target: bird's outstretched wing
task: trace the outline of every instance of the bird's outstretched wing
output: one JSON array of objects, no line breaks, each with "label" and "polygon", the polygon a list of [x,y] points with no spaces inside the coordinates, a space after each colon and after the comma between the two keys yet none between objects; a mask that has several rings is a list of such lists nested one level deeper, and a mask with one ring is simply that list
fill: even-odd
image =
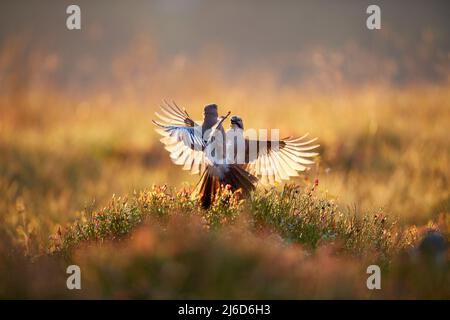
[{"label": "bird's outstretched wing", "polygon": [[260,178],[261,183],[266,184],[272,184],[286,180],[293,176],[298,176],[298,172],[306,170],[307,166],[315,162],[309,159],[319,154],[311,151],[317,148],[319,145],[312,144],[318,139],[316,138],[307,140],[308,133],[303,136],[298,138],[287,137],[278,141],[271,141],[253,140],[245,139],[245,151],[246,155],[245,160],[247,163],[247,170],[252,174]]},{"label": "bird's outstretched wing", "polygon": [[192,174],[197,174],[202,172],[209,161],[205,155],[205,143],[202,138],[202,127],[194,121],[185,110],[180,108],[175,102],[169,103],[164,100],[161,106],[161,113],[155,112],[155,115],[160,119],[159,121],[151,120],[157,126],[156,131],[164,137],[159,140],[165,145],[165,149],[170,152],[170,157],[175,164],[183,166],[183,170],[190,170]]}]

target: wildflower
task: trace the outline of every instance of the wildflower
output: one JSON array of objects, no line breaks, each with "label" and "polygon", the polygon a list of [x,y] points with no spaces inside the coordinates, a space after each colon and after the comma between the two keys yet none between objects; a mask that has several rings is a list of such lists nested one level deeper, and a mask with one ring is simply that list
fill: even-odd
[{"label": "wildflower", "polygon": [[314,181],[314,185],[316,188],[319,184],[319,180],[317,177]]}]

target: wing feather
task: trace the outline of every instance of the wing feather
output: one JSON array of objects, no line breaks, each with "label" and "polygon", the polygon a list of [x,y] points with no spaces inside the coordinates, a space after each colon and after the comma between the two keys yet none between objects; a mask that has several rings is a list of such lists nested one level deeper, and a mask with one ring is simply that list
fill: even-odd
[{"label": "wing feather", "polygon": [[[308,165],[314,164],[313,158],[319,154],[312,151],[318,148],[319,144],[313,144],[318,138],[307,139],[308,133],[298,138],[287,137],[278,141],[245,140],[246,154],[246,158],[247,164],[246,169],[251,173],[261,178],[260,182],[272,184],[283,180],[287,180],[291,177],[298,176],[298,172],[305,171]],[[256,150],[250,150],[250,146],[256,143],[257,147]]]},{"label": "wing feather", "polygon": [[165,149],[169,152],[171,160],[178,165],[183,166],[183,170],[190,170],[192,174],[198,174],[202,172],[206,166],[206,164],[209,160],[204,156],[204,152],[206,145],[202,138],[202,134],[201,126],[191,119],[186,110],[182,109],[174,102],[170,103],[165,100],[160,106],[161,108],[160,112],[154,112],[159,119],[159,121],[151,120],[156,126],[155,131],[162,135],[161,142],[165,145]]}]

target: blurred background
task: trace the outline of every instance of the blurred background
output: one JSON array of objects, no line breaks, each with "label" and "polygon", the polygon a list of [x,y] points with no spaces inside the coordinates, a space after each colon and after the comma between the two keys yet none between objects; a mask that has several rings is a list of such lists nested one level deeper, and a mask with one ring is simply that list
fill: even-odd
[{"label": "blurred background", "polygon": [[[52,70],[51,80],[60,85],[73,85],[85,94],[95,85],[111,83],[118,75],[117,57],[135,51],[133,63],[145,65],[149,68],[152,64],[176,61],[179,67],[190,61],[209,62],[214,65],[221,64],[224,78],[233,83],[245,74],[264,71],[281,84],[296,84],[317,79],[320,75],[332,77],[324,80],[326,87],[336,87],[336,80],[359,84],[378,81],[402,84],[420,81],[436,82],[447,78],[448,56],[450,41],[448,14],[450,6],[447,1],[376,1],[382,12],[382,30],[372,32],[366,28],[366,9],[371,1],[299,1],[285,0],[280,2],[248,0],[244,1],[169,0],[135,1],[130,5],[121,1],[76,1],[82,12],[82,31],[70,31],[66,29],[66,8],[73,2],[48,0],[38,1],[2,1],[0,37],[4,46],[18,38],[22,39],[24,54],[45,50],[51,55],[46,66]],[[147,70],[136,68],[136,76],[149,76]],[[340,74],[323,74],[331,67],[338,68]],[[142,47],[138,47],[148,45],[148,52]]]},{"label": "blurred background", "polygon": [[[15,232],[20,224],[31,230],[44,241],[59,225],[76,219],[81,209],[102,207],[112,194],[125,194],[150,187],[154,183],[190,187],[197,180],[171,163],[150,122],[162,98],[172,99],[188,110],[195,119],[201,119],[203,106],[211,102],[217,102],[223,113],[229,110],[242,116],[248,128],[279,128],[282,136],[310,134],[319,138],[321,148],[316,167],[294,181],[304,186],[318,178],[320,191],[343,205],[365,211],[381,210],[405,223],[425,223],[450,209],[450,144],[448,130],[450,115],[450,29],[448,1],[251,1],[172,0],[146,1],[75,1],[81,8],[81,30],[66,30],[66,8],[72,1],[18,1],[2,0],[0,6],[0,214],[3,224]],[[381,6],[381,30],[368,30],[366,8],[370,3]]]}]

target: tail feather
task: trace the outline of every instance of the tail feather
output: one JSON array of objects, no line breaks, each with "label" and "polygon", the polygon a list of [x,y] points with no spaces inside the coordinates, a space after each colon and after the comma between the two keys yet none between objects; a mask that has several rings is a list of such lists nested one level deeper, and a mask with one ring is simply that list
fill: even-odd
[{"label": "tail feather", "polygon": [[230,185],[233,191],[240,189],[244,195],[248,195],[252,191],[255,189],[255,185],[257,181],[257,178],[243,169],[240,165],[233,165],[225,176],[224,179],[224,183]]},{"label": "tail feather", "polygon": [[203,173],[197,186],[193,194],[194,197],[198,197],[200,201],[203,208],[209,208],[214,198],[215,194],[214,192],[215,180],[219,180],[215,176],[211,174],[210,170],[206,169]]},{"label": "tail feather", "polygon": [[226,167],[221,177],[217,176],[218,170],[210,165],[205,169],[196,188],[193,193],[193,197],[200,200],[202,207],[206,209],[210,207],[212,203],[216,198],[219,190],[221,186],[230,185],[233,192],[240,189],[243,195],[246,196],[255,189],[255,185],[258,180],[256,177],[249,173],[240,165],[233,164]]}]

